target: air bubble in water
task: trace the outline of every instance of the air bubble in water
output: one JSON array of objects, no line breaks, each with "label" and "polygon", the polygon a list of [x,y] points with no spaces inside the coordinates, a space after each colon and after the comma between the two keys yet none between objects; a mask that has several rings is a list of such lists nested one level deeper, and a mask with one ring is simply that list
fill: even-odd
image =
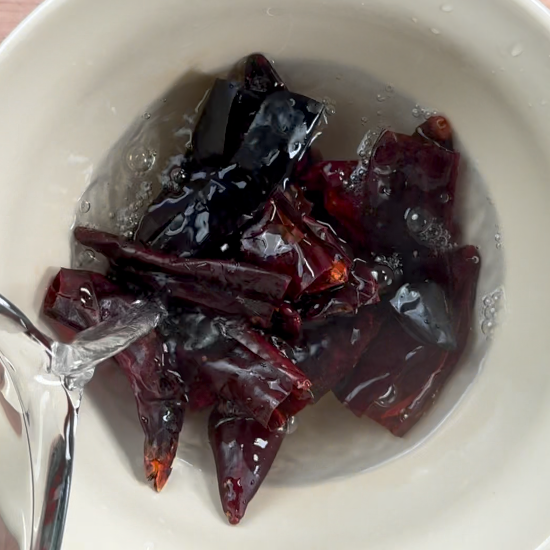
[{"label": "air bubble in water", "polygon": [[481,318],[481,329],[483,333],[488,339],[492,338],[500,320],[500,314],[504,307],[503,298],[504,293],[502,287],[485,296],[482,301]]},{"label": "air bubble in water", "polygon": [[442,12],[446,13],[450,13],[453,12],[454,8],[452,5],[448,4],[443,4],[440,8]]},{"label": "air bubble in water", "polygon": [[155,162],[156,156],[154,152],[143,146],[138,146],[129,151],[127,158],[127,163],[130,169],[135,173],[142,174],[150,170],[153,166]]},{"label": "air bubble in water", "polygon": [[388,84],[385,89],[386,89],[386,92],[390,93],[390,94],[394,92],[394,86],[392,84]]},{"label": "air bubble in water", "polygon": [[183,184],[186,180],[188,176],[185,170],[181,168],[177,167],[170,172],[170,180],[179,185]]},{"label": "air bubble in water", "polygon": [[431,30],[432,34],[436,35],[440,35],[441,33],[440,29],[434,28],[429,29]]},{"label": "air bubble in water", "polygon": [[510,50],[510,54],[512,57],[516,57],[520,56],[523,52],[524,51],[523,46],[522,44],[518,42],[512,46]]},{"label": "air bubble in water", "polygon": [[493,321],[491,320],[484,320],[481,326],[481,329],[483,333],[487,338],[491,338],[494,334],[495,326]]},{"label": "air bubble in water", "polygon": [[381,94],[378,94],[376,99],[377,99],[378,102],[382,102],[386,101],[387,97]]},{"label": "air bubble in water", "polygon": [[147,112],[145,113],[144,113],[143,117],[146,121],[147,120],[151,119],[151,114]]},{"label": "air bubble in water", "polygon": [[361,122],[364,126],[365,125],[368,123],[368,118],[364,116],[364,117],[361,118]]},{"label": "air bubble in water", "polygon": [[419,109],[415,107],[415,108],[412,109],[412,113],[413,117],[418,118],[420,117],[421,113]]},{"label": "air bubble in water", "polygon": [[368,130],[367,132],[361,141],[357,150],[357,154],[362,160],[362,164],[363,168],[368,168],[368,161],[372,153],[373,148],[379,136],[379,132],[374,130]]},{"label": "air bubble in water", "polygon": [[80,208],[79,208],[81,213],[87,213],[90,211],[91,205],[89,201],[85,200],[82,200],[80,204]]},{"label": "air bubble in water", "polygon": [[291,416],[287,421],[285,425],[281,427],[278,431],[285,433],[286,435],[290,435],[296,432],[298,428],[299,421],[298,421],[297,417],[293,416]]},{"label": "air bubble in water", "polygon": [[321,100],[321,101],[325,107],[325,112],[326,116],[332,116],[337,113],[336,112],[335,102],[330,97],[326,96]]},{"label": "air bubble in water", "polygon": [[[405,214],[405,219],[408,230],[410,234],[417,242],[434,250],[444,251],[453,249],[456,245],[452,242],[452,238],[449,232],[445,228],[443,223],[426,211],[420,208],[414,208],[408,210]],[[473,261],[477,260],[478,263],[480,258],[474,257]]]}]

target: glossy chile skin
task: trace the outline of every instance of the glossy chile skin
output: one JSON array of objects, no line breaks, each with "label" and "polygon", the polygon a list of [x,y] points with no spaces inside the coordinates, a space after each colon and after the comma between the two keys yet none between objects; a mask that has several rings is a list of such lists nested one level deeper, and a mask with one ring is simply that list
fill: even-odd
[{"label": "glossy chile skin", "polygon": [[[129,381],[135,396],[138,413],[145,436],[144,451],[145,474],[159,492],[168,480],[176,453],[179,436],[183,423],[186,406],[185,389],[179,376],[167,369],[164,362],[162,341],[157,331],[153,331],[116,356],[115,360],[119,364]],[[133,299],[102,275],[92,272],[62,269],[55,278],[48,289],[43,307],[43,312],[53,328],[62,337],[67,337],[127,310]]]},{"label": "glossy chile skin", "polygon": [[336,397],[358,416],[366,416],[376,421],[397,436],[405,436],[430,408],[449,377],[454,371],[466,348],[471,333],[477,286],[481,264],[478,250],[472,246],[467,246],[448,253],[446,270],[439,261],[438,268],[432,272],[433,278],[447,293],[451,305],[453,330],[456,336],[456,345],[452,347],[428,344],[411,335],[404,330],[398,317],[392,313],[384,323],[377,338],[367,350],[353,371],[334,390]]},{"label": "glossy chile skin", "polygon": [[174,196],[162,196],[151,206],[141,222],[136,235],[136,240],[156,249],[188,256],[196,255],[202,248],[220,242],[239,228],[250,214],[255,212],[268,198],[272,191],[290,175],[301,156],[309,146],[322,117],[323,105],[301,95],[282,90],[269,94],[262,102],[238,148],[228,164],[220,168],[209,166],[201,167],[190,174],[181,194]]},{"label": "glossy chile skin", "polygon": [[265,479],[283,442],[284,436],[284,431],[270,431],[254,420],[247,417],[225,416],[214,408],[209,420],[209,439],[216,465],[220,497],[223,510],[230,524],[235,525],[239,523],[245,515],[248,505]]},{"label": "glossy chile skin", "polygon": [[[458,229],[454,221],[454,206],[460,154],[453,150],[452,130],[444,117],[434,117],[417,129],[412,136],[396,133],[388,130],[382,133],[374,147],[366,173],[359,175],[357,161],[329,161],[318,164],[301,179],[301,183],[310,191],[322,194],[324,213],[333,224],[339,235],[350,243],[359,257],[366,251],[385,254],[412,250],[419,245],[443,248],[451,243],[437,242],[445,239],[455,242],[459,240]],[[431,227],[425,225],[415,227],[409,222],[417,220],[407,215],[413,208],[433,222]],[[411,228],[417,232],[411,236]]]},{"label": "glossy chile skin", "polygon": [[[284,425],[289,418],[311,403],[310,381],[295,365],[270,344],[262,334],[251,329],[246,323],[213,317],[202,312],[190,312],[182,315],[177,321],[173,321],[172,335],[168,340],[169,347],[173,347],[176,367],[187,384],[207,400],[206,388],[218,398],[229,403],[242,414],[254,419],[268,429],[277,429]],[[198,401],[190,394],[192,401]]]}]

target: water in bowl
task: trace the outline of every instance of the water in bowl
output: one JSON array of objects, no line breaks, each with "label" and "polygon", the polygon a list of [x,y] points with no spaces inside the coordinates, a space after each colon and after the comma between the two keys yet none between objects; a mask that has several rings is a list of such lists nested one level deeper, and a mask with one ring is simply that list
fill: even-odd
[{"label": "water in bowl", "polygon": [[[478,320],[468,349],[455,373],[430,413],[405,438],[396,438],[372,421],[355,417],[330,395],[300,414],[274,465],[267,482],[281,485],[310,483],[368,470],[405,454],[426,440],[458,405],[477,375],[489,350],[492,337],[504,310],[504,247],[498,216],[475,162],[475,152],[459,139],[457,147],[463,154],[457,203],[464,230],[464,241],[479,247],[483,262],[477,304]],[[139,220],[161,188],[173,180],[165,169],[185,153],[191,142],[192,132],[206,94],[213,81],[214,75],[188,74],[172,89],[145,109],[142,116],[112,148],[94,175],[93,182],[83,195],[76,209],[76,225],[89,225],[131,238]],[[322,101],[328,108],[329,124],[316,144],[326,159],[366,158],[380,132],[386,128],[409,134],[425,119],[435,113],[434,106],[425,106],[394,87],[391,82],[381,82],[353,68],[313,60],[279,64],[276,68],[292,90]],[[132,397],[123,376],[115,370],[98,372],[101,379],[90,388],[90,396],[99,403],[113,423],[135,431],[136,438],[140,437],[140,428]],[[207,414],[188,415],[180,438],[179,459],[214,475],[214,466],[206,431]],[[73,251],[73,267],[102,271],[106,265],[98,255],[75,244]]]}]

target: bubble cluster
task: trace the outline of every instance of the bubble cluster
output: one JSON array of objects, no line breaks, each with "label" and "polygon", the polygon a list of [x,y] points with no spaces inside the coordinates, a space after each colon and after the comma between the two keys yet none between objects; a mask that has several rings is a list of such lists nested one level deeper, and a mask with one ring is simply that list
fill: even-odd
[{"label": "bubble cluster", "polygon": [[480,319],[482,333],[489,339],[493,337],[496,329],[501,319],[504,309],[504,291],[502,287],[483,297],[482,303],[481,320]]},{"label": "bubble cluster", "polygon": [[406,223],[410,234],[418,243],[438,251],[447,251],[456,247],[456,244],[452,242],[452,237],[449,231],[445,229],[443,223],[421,208],[411,208],[406,214]]},{"label": "bubble cluster", "polygon": [[368,130],[358,146],[357,153],[361,160],[361,163],[367,167],[370,158],[375,145],[379,137],[381,132],[377,129],[375,130],[372,129]]},{"label": "bubble cluster", "polygon": [[433,116],[437,116],[438,112],[439,111],[427,109],[423,107],[422,107],[418,104],[416,104],[414,108],[412,110],[412,116],[415,118],[424,118],[422,119],[427,120]]},{"label": "bubble cluster", "polygon": [[359,162],[355,170],[351,174],[349,184],[356,185],[360,184],[364,182],[368,172],[368,167],[361,162]]},{"label": "bubble cluster", "polygon": [[376,255],[374,259],[375,266],[372,271],[373,275],[378,283],[379,287],[383,290],[395,284],[399,284],[403,276],[403,263],[402,258],[398,253],[394,253],[392,256]]},{"label": "bubble cluster", "polygon": [[326,116],[330,117],[336,114],[336,102],[328,96],[324,96],[321,101],[325,108],[324,113],[325,111]]},{"label": "bubble cluster", "polygon": [[[352,173],[350,177],[350,182],[355,185],[363,182],[368,172],[369,163],[372,152],[381,132],[380,128],[368,130],[358,146],[357,153],[359,157],[359,161],[356,168]],[[369,121],[365,116],[361,121]]]},{"label": "bubble cluster", "polygon": [[115,220],[115,224],[117,232],[127,238],[132,238],[135,230],[143,214],[144,208],[148,207],[153,197],[153,184],[149,181],[142,181],[132,200],[127,206],[119,208],[118,210],[109,214],[110,218]]},{"label": "bubble cluster", "polygon": [[391,269],[395,272],[402,272],[403,265],[403,261],[401,255],[397,253],[394,253],[390,256],[376,255],[374,259],[375,263],[382,265],[385,265]]}]

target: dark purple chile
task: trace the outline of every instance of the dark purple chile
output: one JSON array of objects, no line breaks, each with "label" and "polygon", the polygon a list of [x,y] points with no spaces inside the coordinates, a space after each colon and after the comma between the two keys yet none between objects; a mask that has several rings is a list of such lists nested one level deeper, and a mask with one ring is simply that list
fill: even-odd
[{"label": "dark purple chile", "polygon": [[252,324],[267,328],[271,326],[273,316],[277,309],[275,304],[255,298],[253,292],[241,295],[230,288],[205,284],[205,281],[181,278],[163,273],[147,271],[139,271],[132,268],[116,271],[117,280],[131,288],[138,288],[142,290],[148,290],[149,295],[155,295],[166,300],[178,300],[184,302],[188,305],[202,306],[216,312],[248,319]]},{"label": "dark purple chile", "polygon": [[362,260],[355,260],[347,283],[337,289],[312,296],[305,297],[299,307],[301,315],[305,321],[322,320],[335,315],[356,315],[361,307],[375,304],[380,301],[378,275],[373,272],[373,267]]},{"label": "dark purple chile", "polygon": [[180,277],[182,279],[195,281],[206,290],[210,285],[214,290],[229,289],[235,294],[266,301],[277,305],[281,303],[290,283],[290,277],[267,271],[255,266],[232,260],[216,260],[181,258],[153,250],[111,234],[83,227],[77,227],[74,232],[76,240],[82,244],[106,256],[109,260],[122,265],[127,264]]},{"label": "dark purple chile", "polygon": [[259,53],[249,55],[245,60],[244,65],[244,74],[245,88],[256,93],[269,94],[278,91],[286,90],[285,84],[274,68],[272,63],[263,55]]},{"label": "dark purple chile", "polygon": [[227,167],[222,169],[204,169],[191,175],[179,196],[164,197],[153,204],[141,221],[135,239],[153,248],[185,256],[193,256],[207,246],[213,246],[225,239],[249,220],[250,216],[266,201],[275,187],[291,174],[301,155],[306,150],[314,136],[322,115],[323,105],[301,95],[277,91],[266,98],[245,136],[242,144]]},{"label": "dark purple chile", "polygon": [[250,502],[257,492],[266,477],[283,442],[284,436],[283,431],[270,431],[253,419],[236,416],[226,416],[214,409],[209,420],[209,438],[216,465],[221,503],[224,512],[230,524],[235,525],[241,521]]},{"label": "dark purple chile", "polygon": [[[140,421],[145,434],[144,457],[145,472],[148,479],[152,481],[156,490],[160,491],[167,482],[177,450],[178,439],[183,423],[186,405],[184,387],[179,376],[167,368],[163,360],[163,344],[157,332],[153,331],[116,356],[115,359],[126,375],[134,392]],[[115,317],[125,312],[133,300],[102,275],[91,272],[62,269],[51,284],[47,292],[43,308],[45,317],[56,322],[52,326],[56,331],[60,325],[75,332],[79,332],[111,317]]]},{"label": "dark purple chile", "polygon": [[376,421],[397,436],[404,436],[430,408],[464,353],[471,331],[477,285],[480,269],[480,258],[476,247],[468,246],[452,252],[447,258],[448,276],[445,282],[438,281],[448,292],[451,305],[453,327],[456,334],[456,349],[451,351],[432,345],[422,344],[405,332],[396,317],[387,320],[377,338],[367,350],[354,370],[335,388],[334,393],[356,416],[366,416]]},{"label": "dark purple chile", "polygon": [[298,343],[285,346],[285,351],[298,367],[311,380],[314,400],[317,401],[332,389],[354,369],[361,356],[377,336],[380,326],[384,319],[383,310],[376,306],[363,307],[354,317],[335,317],[324,323],[310,323],[305,325],[302,330],[302,336]]},{"label": "dark purple chile", "polygon": [[293,363],[286,358],[259,333],[254,331],[241,322],[233,322],[220,318],[213,318],[201,313],[184,314],[177,320],[178,326],[169,342],[175,350],[176,361],[183,378],[199,387],[207,385],[219,398],[229,402],[244,415],[255,419],[267,428],[276,429],[284,425],[289,417],[297,413],[311,402],[310,381]]},{"label": "dark purple chile", "polygon": [[244,257],[248,262],[277,273],[288,275],[292,278],[287,295],[289,299],[294,300],[305,294],[317,293],[343,284],[347,282],[352,263],[343,244],[329,227],[295,210],[284,196],[276,195],[266,206],[261,219],[245,231],[241,240],[241,249]]}]

